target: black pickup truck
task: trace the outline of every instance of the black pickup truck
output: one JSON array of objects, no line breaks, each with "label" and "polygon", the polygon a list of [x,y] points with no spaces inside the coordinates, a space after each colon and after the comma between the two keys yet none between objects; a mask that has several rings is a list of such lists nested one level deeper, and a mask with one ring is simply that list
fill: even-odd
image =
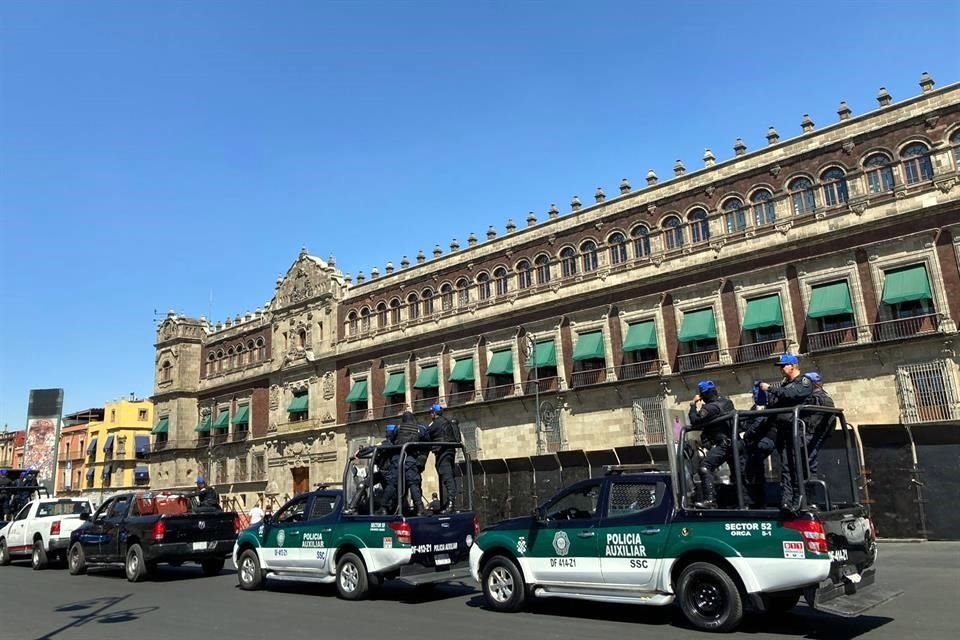
[{"label": "black pickup truck", "polygon": [[72,533],[68,557],[68,571],[74,575],[83,574],[90,565],[124,565],[127,579],[132,582],[141,581],[150,576],[161,562],[177,567],[185,562],[195,562],[201,566],[204,574],[210,576],[219,574],[232,550],[238,529],[237,515],[232,512],[198,512],[187,499],[179,499],[180,508],[164,509],[161,504],[179,504],[165,496],[141,492],[118,494],[109,499],[92,515],[81,514],[86,523]]}]

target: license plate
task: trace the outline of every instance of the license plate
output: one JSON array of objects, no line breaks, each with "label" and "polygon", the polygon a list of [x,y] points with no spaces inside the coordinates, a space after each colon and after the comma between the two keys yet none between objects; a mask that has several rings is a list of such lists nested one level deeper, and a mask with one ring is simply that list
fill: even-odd
[{"label": "license plate", "polygon": [[192,549],[195,551],[205,551],[207,548],[207,543],[205,542],[196,542],[192,543]]},{"label": "license plate", "polygon": [[451,564],[451,560],[448,554],[439,554],[435,556],[435,564],[438,566],[447,565]]}]

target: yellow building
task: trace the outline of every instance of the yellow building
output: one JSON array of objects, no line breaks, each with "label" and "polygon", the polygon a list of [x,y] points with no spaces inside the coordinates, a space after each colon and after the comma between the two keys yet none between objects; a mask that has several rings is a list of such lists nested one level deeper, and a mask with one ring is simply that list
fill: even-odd
[{"label": "yellow building", "polygon": [[150,482],[148,464],[150,449],[150,437],[154,419],[154,409],[152,401],[135,399],[106,403],[103,422],[89,422],[86,455],[86,468],[83,486],[85,490],[115,491],[128,489],[149,487]]}]

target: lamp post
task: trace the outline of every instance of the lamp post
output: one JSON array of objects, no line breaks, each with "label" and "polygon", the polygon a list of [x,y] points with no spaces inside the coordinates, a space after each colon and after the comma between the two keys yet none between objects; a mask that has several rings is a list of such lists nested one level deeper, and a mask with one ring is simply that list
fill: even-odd
[{"label": "lamp post", "polygon": [[537,435],[538,447],[538,454],[544,453],[545,448],[541,427],[541,422],[539,392],[539,377],[536,352],[537,346],[536,340],[528,333],[525,333],[526,349],[526,366],[532,368],[534,373],[535,397],[535,427]]}]

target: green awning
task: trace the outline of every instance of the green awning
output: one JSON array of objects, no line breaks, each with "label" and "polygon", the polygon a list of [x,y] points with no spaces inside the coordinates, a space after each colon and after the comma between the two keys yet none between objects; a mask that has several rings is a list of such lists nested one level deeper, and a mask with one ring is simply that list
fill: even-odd
[{"label": "green awning", "polygon": [[287,409],[287,413],[304,413],[309,411],[309,395],[305,393],[299,395],[295,395]]},{"label": "green awning", "polygon": [[493,353],[487,371],[487,375],[492,375],[513,376],[513,364],[512,349],[498,351]]},{"label": "green awning", "polygon": [[406,395],[406,389],[405,374],[402,372],[392,372],[389,376],[383,392],[383,396]]},{"label": "green awning", "polygon": [[813,318],[842,315],[852,315],[853,311],[848,284],[846,280],[817,286],[812,289],[812,295],[807,316]]},{"label": "green awning", "polygon": [[449,380],[453,382],[470,382],[475,380],[474,371],[473,356],[457,360],[450,376]]},{"label": "green awning", "polygon": [[717,338],[715,318],[712,308],[708,308],[686,313],[684,314],[680,332],[678,338],[679,342],[691,342],[699,340],[712,339]]},{"label": "green awning", "polygon": [[657,340],[654,321],[646,321],[629,325],[629,328],[623,344],[623,352],[629,352],[657,348]]},{"label": "green awning", "polygon": [[536,345],[534,361],[532,366],[537,367],[557,367],[555,342],[552,340],[537,343]]},{"label": "green awning", "polygon": [[217,420],[213,424],[213,429],[228,429],[229,425],[229,411],[224,411],[218,415]]},{"label": "green awning", "polygon": [[432,365],[421,368],[414,384],[414,388],[419,389],[434,389],[439,388],[439,374],[437,365]]},{"label": "green awning", "polygon": [[883,303],[892,305],[904,302],[933,299],[925,265],[916,265],[911,267],[886,272],[885,276],[882,299]]},{"label": "green awning", "polygon": [[347,404],[348,403],[368,402],[368,384],[366,378],[355,381],[346,399]]},{"label": "green awning", "polygon": [[759,298],[748,300],[742,328],[745,330],[750,330],[778,326],[783,327],[783,318],[779,293]]},{"label": "green awning", "polygon": [[249,405],[241,405],[238,410],[237,414],[236,414],[231,423],[235,425],[240,424],[249,424]]},{"label": "green awning", "polygon": [[211,422],[209,416],[203,419],[198,425],[195,429],[195,432],[200,433],[209,433],[211,429]]},{"label": "green awning", "polygon": [[573,352],[573,361],[579,361],[597,359],[605,359],[602,331],[596,331],[594,332],[580,334]]},{"label": "green awning", "polygon": [[169,422],[167,418],[164,418],[159,421],[152,431],[152,434],[168,433],[169,427]]}]

